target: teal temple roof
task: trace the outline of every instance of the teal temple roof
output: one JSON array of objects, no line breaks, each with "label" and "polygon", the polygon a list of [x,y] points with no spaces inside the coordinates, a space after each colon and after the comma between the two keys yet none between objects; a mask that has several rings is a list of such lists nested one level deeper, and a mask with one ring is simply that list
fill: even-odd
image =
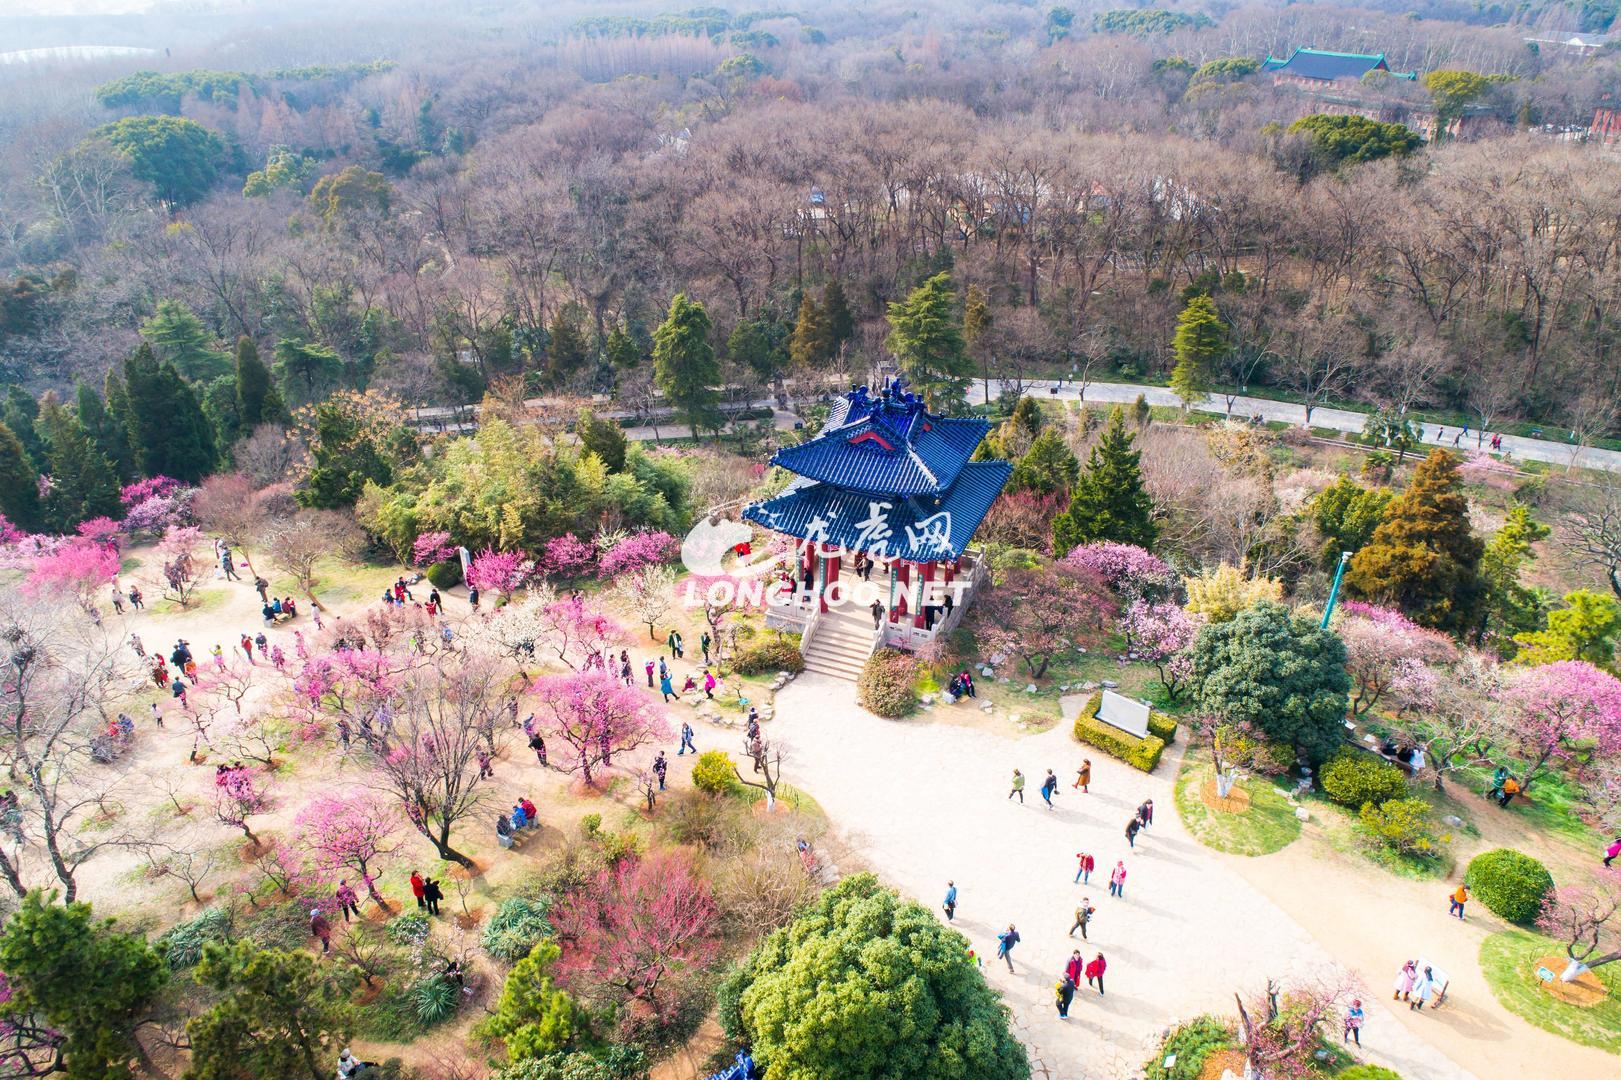
[{"label": "teal temple roof", "polygon": [[1360,54],[1325,51],[1308,48],[1295,48],[1287,59],[1279,59],[1269,54],[1261,66],[1262,72],[1276,72],[1314,80],[1330,81],[1342,79],[1359,79],[1371,71],[1378,70],[1389,72],[1393,77],[1409,80],[1417,79],[1415,73],[1391,72],[1383,54]]}]

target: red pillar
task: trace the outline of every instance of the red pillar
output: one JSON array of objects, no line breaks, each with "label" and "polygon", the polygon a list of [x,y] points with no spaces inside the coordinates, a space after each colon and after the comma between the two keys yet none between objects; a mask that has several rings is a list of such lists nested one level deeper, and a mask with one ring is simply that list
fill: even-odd
[{"label": "red pillar", "polygon": [[921,599],[917,610],[914,614],[914,627],[922,629],[925,625],[926,613],[929,600],[929,586],[933,579],[935,566],[933,562],[922,564],[922,580]]},{"label": "red pillar", "polygon": [[838,582],[841,562],[837,548],[827,544],[823,550],[832,553],[826,557],[824,572],[824,582],[820,600],[820,611],[825,614],[828,610],[827,592],[833,583]]}]

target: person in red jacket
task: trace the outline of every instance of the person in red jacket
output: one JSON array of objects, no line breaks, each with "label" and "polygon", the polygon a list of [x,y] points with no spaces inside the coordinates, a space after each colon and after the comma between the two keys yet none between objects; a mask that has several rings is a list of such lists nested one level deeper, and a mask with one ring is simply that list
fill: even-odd
[{"label": "person in red jacket", "polygon": [[1065,978],[1078,985],[1084,973],[1085,964],[1079,950],[1072,950],[1071,956],[1067,962],[1064,970]]},{"label": "person in red jacket", "polygon": [[413,870],[410,876],[410,884],[412,892],[416,899],[419,908],[426,909],[425,892],[425,881],[417,870]]},{"label": "person in red jacket", "polygon": [[332,932],[331,925],[318,908],[310,910],[310,933],[320,941],[323,953],[327,953],[330,949],[330,943]]},{"label": "person in red jacket", "polygon": [[1104,974],[1106,970],[1106,962],[1102,954],[1098,953],[1092,961],[1088,962],[1085,968],[1085,973],[1088,984],[1092,985],[1094,981],[1101,997],[1104,993]]}]

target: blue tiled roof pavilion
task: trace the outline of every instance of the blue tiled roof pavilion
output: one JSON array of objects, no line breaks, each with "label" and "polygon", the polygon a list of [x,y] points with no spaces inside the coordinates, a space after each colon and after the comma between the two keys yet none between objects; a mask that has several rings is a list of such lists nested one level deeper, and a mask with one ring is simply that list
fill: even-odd
[{"label": "blue tiled roof pavilion", "polygon": [[1007,480],[1012,466],[1006,461],[969,461],[991,426],[985,419],[935,416],[898,378],[874,395],[866,386],[856,387],[837,402],[824,429],[813,439],[775,453],[771,462],[796,474],[796,479],[778,497],[746,507],[743,517],[773,531],[882,558],[921,563],[958,560]]}]

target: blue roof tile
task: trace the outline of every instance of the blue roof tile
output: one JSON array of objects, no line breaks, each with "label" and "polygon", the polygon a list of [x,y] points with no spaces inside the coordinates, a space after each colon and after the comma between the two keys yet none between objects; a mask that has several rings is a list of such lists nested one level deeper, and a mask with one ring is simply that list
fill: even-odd
[{"label": "blue roof tile", "polygon": [[[1369,72],[1381,68],[1387,69],[1384,54],[1355,54],[1316,50],[1309,48],[1296,48],[1287,59],[1281,60],[1269,54],[1261,66],[1261,71],[1273,71],[1308,79],[1328,81],[1343,79],[1358,79]],[[1392,73],[1395,78],[1413,79],[1413,73]]]},{"label": "blue roof tile", "polygon": [[773,531],[879,557],[921,562],[959,559],[1012,471],[1007,461],[967,462],[943,493],[910,497],[878,496],[810,479],[798,479],[778,497],[746,507],[742,516]]},{"label": "blue roof tile", "polygon": [[814,439],[776,452],[771,462],[803,477],[868,494],[905,497],[939,494],[950,487],[991,427],[987,421],[975,418],[944,418],[931,414],[897,381],[883,396],[871,397],[863,386],[837,401],[825,429]]}]

